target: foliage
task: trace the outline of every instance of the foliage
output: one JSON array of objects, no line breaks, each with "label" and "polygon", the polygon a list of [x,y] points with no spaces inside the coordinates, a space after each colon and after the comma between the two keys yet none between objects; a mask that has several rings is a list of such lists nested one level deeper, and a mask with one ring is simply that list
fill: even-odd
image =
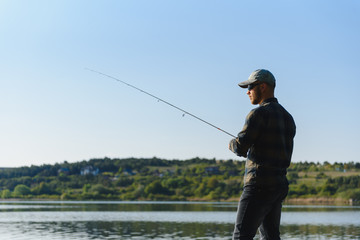
[{"label": "foliage", "polygon": [[17,185],[14,190],[14,196],[17,197],[23,197],[27,195],[31,192],[29,187],[25,185],[21,184],[19,185]]},{"label": "foliage", "polygon": [[11,198],[11,194],[10,190],[6,189],[4,189],[1,194],[1,198],[4,199],[6,199]]},{"label": "foliage", "polygon": [[[0,182],[1,198],[6,199],[13,197],[18,198],[38,198],[72,200],[96,200],[100,199],[121,200],[237,200],[241,194],[242,188],[245,161],[205,159],[197,158],[186,160],[167,160],[154,158],[147,159],[113,159],[107,158],[71,163],[65,162],[60,164],[0,169]],[[346,163],[327,163],[300,162],[291,164],[288,170],[289,190],[288,198],[324,197],[350,199],[360,199],[360,164],[352,162]],[[84,168],[95,170],[85,173]]]}]

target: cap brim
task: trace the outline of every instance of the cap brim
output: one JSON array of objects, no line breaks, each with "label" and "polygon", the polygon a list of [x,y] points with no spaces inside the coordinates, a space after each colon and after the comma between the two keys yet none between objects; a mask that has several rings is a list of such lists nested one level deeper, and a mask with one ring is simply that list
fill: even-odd
[{"label": "cap brim", "polygon": [[238,85],[242,88],[247,88],[248,86],[249,85],[254,83],[258,81],[251,79],[253,80],[247,80],[239,83]]}]

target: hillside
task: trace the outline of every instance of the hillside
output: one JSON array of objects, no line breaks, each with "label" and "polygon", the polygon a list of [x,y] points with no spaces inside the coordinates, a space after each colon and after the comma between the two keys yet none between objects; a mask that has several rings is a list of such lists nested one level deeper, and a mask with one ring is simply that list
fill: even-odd
[{"label": "hillside", "polygon": [[[238,201],[242,188],[245,161],[205,159],[196,158],[187,160],[167,160],[155,158],[143,159],[115,159],[105,158],[73,163],[64,162],[60,164],[0,169],[0,182],[1,198],[74,200],[175,200]],[[290,186],[288,201],[339,201],[345,203],[351,199],[354,204],[360,197],[360,163],[337,163],[331,164],[326,162],[322,164],[316,163],[302,162],[298,163],[292,163],[288,171]]]}]

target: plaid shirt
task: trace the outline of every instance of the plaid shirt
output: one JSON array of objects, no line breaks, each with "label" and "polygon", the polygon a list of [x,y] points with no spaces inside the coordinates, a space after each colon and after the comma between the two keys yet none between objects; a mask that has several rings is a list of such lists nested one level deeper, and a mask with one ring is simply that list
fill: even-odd
[{"label": "plaid shirt", "polygon": [[244,181],[244,186],[251,185],[263,186],[286,185],[288,184],[286,177],[286,170],[290,164],[293,148],[293,139],[295,135],[296,129],[295,123],[292,117],[278,102],[276,98],[270,98],[261,103],[260,106],[252,110],[248,115],[242,131],[238,134],[238,138],[234,139],[230,142],[230,149],[239,156],[247,157]]}]

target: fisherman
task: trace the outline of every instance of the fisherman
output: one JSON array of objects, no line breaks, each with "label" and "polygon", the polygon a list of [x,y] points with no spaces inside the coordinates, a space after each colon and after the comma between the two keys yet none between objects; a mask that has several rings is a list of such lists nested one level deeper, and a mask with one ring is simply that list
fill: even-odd
[{"label": "fisherman", "polygon": [[253,239],[259,227],[260,239],[273,240],[280,239],[280,233],[279,229],[282,204],[288,192],[288,182],[286,177],[287,169],[290,164],[293,148],[293,139],[295,135],[296,129],[295,123],[292,117],[278,102],[274,95],[274,91],[276,83],[275,78],[270,71],[264,69],[260,69],[253,72],[247,80],[238,84],[241,88],[247,88],[247,93],[253,105],[260,105],[249,112],[243,128],[236,138],[231,140],[228,148],[237,155],[243,157],[247,158],[246,162],[244,180],[244,187],[239,201],[233,239]]}]

